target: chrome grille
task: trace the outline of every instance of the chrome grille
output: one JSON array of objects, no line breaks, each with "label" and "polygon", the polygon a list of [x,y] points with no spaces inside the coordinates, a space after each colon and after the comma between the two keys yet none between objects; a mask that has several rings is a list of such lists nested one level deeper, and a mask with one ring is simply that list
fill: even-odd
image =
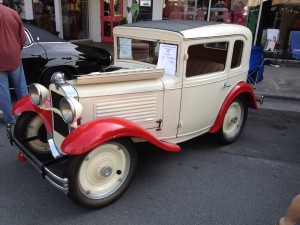
[{"label": "chrome grille", "polygon": [[[69,134],[70,128],[68,124],[64,122],[64,121],[61,116],[54,112],[52,112],[53,124],[53,129],[60,134],[65,137]],[[64,96],[58,94],[58,93],[51,91],[51,99],[52,107],[55,108],[59,110],[60,102],[61,100]]]},{"label": "chrome grille", "polygon": [[96,118],[106,117],[111,116],[124,118],[132,121],[136,123],[149,122],[156,121],[157,107],[156,109],[157,99],[157,95],[147,95],[143,96],[132,97],[108,99],[102,100],[95,102],[94,106],[95,114]]}]

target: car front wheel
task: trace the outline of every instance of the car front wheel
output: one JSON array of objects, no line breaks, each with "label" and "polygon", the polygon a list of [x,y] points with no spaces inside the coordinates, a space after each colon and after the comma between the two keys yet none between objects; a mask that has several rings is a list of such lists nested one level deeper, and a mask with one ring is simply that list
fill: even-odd
[{"label": "car front wheel", "polygon": [[129,185],[132,179],[136,169],[136,165],[137,157],[135,149],[131,141],[126,139],[118,139],[113,141],[108,142],[97,147],[91,151],[83,155],[69,157],[69,165],[66,174],[69,180],[69,190],[68,197],[74,202],[84,207],[91,208],[99,208],[108,205],[122,195]]},{"label": "car front wheel", "polygon": [[45,160],[53,157],[52,156],[49,145],[47,141],[47,132],[44,124],[40,116],[33,112],[23,112],[18,118],[14,130],[14,136],[25,146],[26,146],[29,151],[41,160]]},{"label": "car front wheel", "polygon": [[243,97],[238,97],[232,102],[227,110],[226,114],[224,118],[222,126],[218,133],[217,133],[219,138],[224,144],[228,144],[232,143],[237,140],[237,139],[243,130],[244,127],[247,119],[248,109],[245,101]]}]

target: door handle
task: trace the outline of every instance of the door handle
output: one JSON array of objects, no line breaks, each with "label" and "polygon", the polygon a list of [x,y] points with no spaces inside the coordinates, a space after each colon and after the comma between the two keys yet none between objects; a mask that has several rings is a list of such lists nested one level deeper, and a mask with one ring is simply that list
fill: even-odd
[{"label": "door handle", "polygon": [[226,82],[224,83],[224,87],[230,87],[231,85]]}]

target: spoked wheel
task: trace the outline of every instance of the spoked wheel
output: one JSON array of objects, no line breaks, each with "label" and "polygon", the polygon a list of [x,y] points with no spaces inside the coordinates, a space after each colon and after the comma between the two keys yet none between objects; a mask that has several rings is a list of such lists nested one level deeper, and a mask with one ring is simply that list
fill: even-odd
[{"label": "spoked wheel", "polygon": [[37,114],[33,112],[24,112],[18,117],[14,130],[14,136],[27,147],[28,150],[41,160],[43,160],[51,158],[52,156],[49,145],[47,141],[47,134],[45,126],[40,116]]},{"label": "spoked wheel", "polygon": [[246,104],[244,98],[240,97],[237,97],[231,104],[227,110],[222,126],[218,133],[218,135],[220,139],[223,143],[228,144],[232,143],[237,140],[237,139],[243,130],[244,127],[247,119],[248,109]]},{"label": "spoked wheel", "polygon": [[111,203],[124,193],[131,181],[135,172],[137,157],[135,149],[131,141],[124,139],[118,139],[104,144],[83,155],[69,157],[69,165],[66,174],[69,180],[69,190],[68,197],[74,202],[84,207],[93,208],[102,207]]}]

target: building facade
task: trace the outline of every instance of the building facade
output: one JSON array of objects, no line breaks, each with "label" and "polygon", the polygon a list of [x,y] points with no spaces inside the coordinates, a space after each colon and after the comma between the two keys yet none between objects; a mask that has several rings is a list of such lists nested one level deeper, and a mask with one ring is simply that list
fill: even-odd
[{"label": "building facade", "polygon": [[[18,11],[22,19],[34,21],[39,26],[53,33],[66,40],[82,40],[89,39],[99,42],[108,42],[112,41],[112,31],[114,26],[124,22],[132,23],[132,12],[129,7],[134,7],[137,3],[139,10],[136,21],[149,20],[201,20],[240,24],[246,26],[252,31],[256,44],[260,44],[262,37],[263,29],[270,28],[280,29],[280,41],[286,44],[290,31],[300,29],[300,0],[194,0],[7,0],[10,7]],[[258,21],[260,25],[257,27]]]}]

